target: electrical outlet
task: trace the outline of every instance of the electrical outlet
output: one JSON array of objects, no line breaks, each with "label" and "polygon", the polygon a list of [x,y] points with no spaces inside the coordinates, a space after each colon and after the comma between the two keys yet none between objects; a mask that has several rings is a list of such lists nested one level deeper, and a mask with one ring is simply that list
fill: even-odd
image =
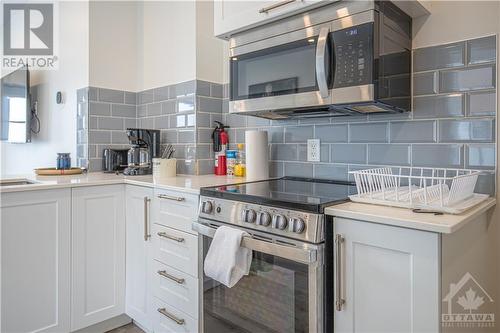
[{"label": "electrical outlet", "polygon": [[310,162],[319,162],[320,160],[320,140],[318,139],[308,139],[307,142],[307,160]]}]

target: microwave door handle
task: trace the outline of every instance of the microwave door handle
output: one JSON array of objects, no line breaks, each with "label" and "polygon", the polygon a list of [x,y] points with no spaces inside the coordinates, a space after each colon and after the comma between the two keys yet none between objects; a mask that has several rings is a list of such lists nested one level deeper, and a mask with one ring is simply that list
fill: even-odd
[{"label": "microwave door handle", "polygon": [[329,32],[329,28],[323,26],[320,30],[317,42],[316,49],[316,57],[315,55],[316,64],[315,65],[317,82],[320,94],[322,98],[328,98],[329,94],[325,61],[326,50],[327,40]]}]

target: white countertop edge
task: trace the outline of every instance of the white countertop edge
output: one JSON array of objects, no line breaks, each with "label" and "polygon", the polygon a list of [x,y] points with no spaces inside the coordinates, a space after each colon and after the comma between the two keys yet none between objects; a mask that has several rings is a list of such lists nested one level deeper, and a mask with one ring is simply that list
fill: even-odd
[{"label": "white countertop edge", "polygon": [[382,224],[438,233],[449,234],[458,230],[467,223],[473,220],[496,205],[496,198],[491,197],[480,204],[461,214],[457,215],[446,214],[437,216],[430,214],[424,214],[414,213],[409,209],[376,205],[350,202],[328,207],[324,210],[326,215],[334,216]]},{"label": "white countertop edge", "polygon": [[80,175],[48,176],[41,177],[34,175],[25,175],[3,178],[0,180],[29,180],[35,182],[34,184],[19,185],[0,187],[0,194],[29,191],[58,189],[110,185],[125,184],[160,189],[170,190],[199,195],[201,187],[205,187],[234,184],[245,182],[245,177],[239,177],[235,178],[226,176],[204,175],[195,176],[189,175],[180,175],[157,182],[153,181],[152,175],[144,176],[127,176],[111,174],[107,174],[99,172]]}]

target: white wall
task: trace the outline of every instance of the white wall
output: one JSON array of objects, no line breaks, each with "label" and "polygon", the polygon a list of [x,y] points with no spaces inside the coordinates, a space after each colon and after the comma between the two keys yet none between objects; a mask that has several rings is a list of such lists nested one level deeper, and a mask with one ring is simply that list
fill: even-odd
[{"label": "white wall", "polygon": [[214,6],[213,1],[197,0],[196,5],[196,78],[207,81],[220,83],[227,82],[223,80],[223,74],[225,69],[223,67],[226,63],[224,62],[222,57],[224,45],[226,42],[215,37],[213,31],[213,18]]},{"label": "white wall", "polygon": [[142,3],[141,8],[142,12],[139,17],[139,38],[141,50],[139,54],[139,91],[194,79],[196,75],[196,1],[147,1]]},{"label": "white wall", "polygon": [[138,65],[138,24],[140,3],[135,1],[91,1],[89,5],[89,38],[91,42],[89,46],[90,56],[89,78],[91,86],[130,91],[137,91],[140,85],[138,79],[139,70]]},{"label": "white wall", "polygon": [[[34,168],[55,166],[56,152],[70,152],[74,160],[76,156],[76,89],[87,86],[89,81],[88,54],[88,1],[65,1],[59,3],[59,69],[52,71],[31,71],[32,83],[40,85],[39,98],[39,115],[41,122],[41,133],[32,136],[32,143],[26,144],[12,144],[0,142],[0,175],[9,175],[25,173],[31,173]],[[57,91],[62,91],[65,99],[64,104],[58,105],[55,101]]]},{"label": "white wall", "polygon": [[498,27],[500,19],[498,14],[500,2],[496,1],[430,1],[432,14],[428,16],[415,19],[413,25],[413,48],[417,48],[464,40],[498,33]]}]

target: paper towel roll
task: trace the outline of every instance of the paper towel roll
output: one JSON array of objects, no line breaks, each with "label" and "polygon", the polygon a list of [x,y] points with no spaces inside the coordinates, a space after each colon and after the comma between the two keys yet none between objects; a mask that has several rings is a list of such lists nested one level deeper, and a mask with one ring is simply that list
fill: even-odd
[{"label": "paper towel roll", "polygon": [[245,132],[246,172],[247,180],[251,181],[265,179],[269,179],[269,168],[268,133],[265,131],[250,130]]}]

